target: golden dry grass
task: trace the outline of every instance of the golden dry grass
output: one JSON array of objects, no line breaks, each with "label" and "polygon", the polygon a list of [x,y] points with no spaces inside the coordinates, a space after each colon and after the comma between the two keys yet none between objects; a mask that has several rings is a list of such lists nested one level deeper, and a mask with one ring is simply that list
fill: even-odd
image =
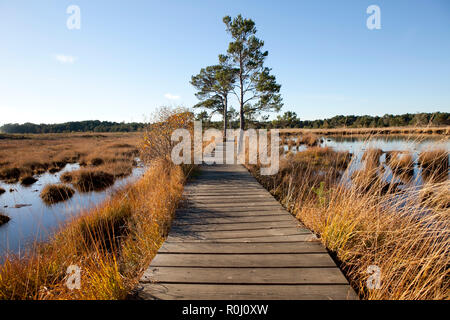
[{"label": "golden dry grass", "polygon": [[[137,282],[167,234],[170,223],[182,194],[184,178],[182,167],[168,166],[166,162],[155,161],[139,181],[126,187],[95,209],[83,213],[80,217],[75,219],[56,234],[45,244],[39,245],[20,257],[9,256],[0,268],[0,299],[124,299]],[[67,279],[66,269],[72,264],[81,267],[81,290],[69,290],[65,283]]]},{"label": "golden dry grass", "polygon": [[76,189],[83,192],[102,190],[110,186],[114,183],[115,179],[114,175],[107,172],[96,169],[82,169],[65,174],[61,180],[69,180]]},{"label": "golden dry grass", "polygon": [[109,165],[119,163],[123,166],[132,167],[134,159],[138,154],[137,146],[141,139],[142,133],[103,133],[101,134],[51,134],[25,135],[23,139],[15,139],[12,137],[0,139],[0,179],[9,182],[17,182],[23,177],[41,174],[47,171],[52,172],[58,172],[68,163],[77,163],[89,165],[95,159],[109,166],[110,173],[115,174],[115,169],[120,169],[118,174],[122,174],[127,171],[117,166]]},{"label": "golden dry grass", "polygon": [[53,204],[59,202],[64,201],[72,197],[75,192],[73,189],[68,186],[60,184],[49,184],[51,185],[46,185],[43,189],[40,194],[41,199],[47,204]]},{"label": "golden dry grass", "polygon": [[443,149],[436,149],[434,150],[427,150],[420,153],[418,161],[422,169],[422,172],[426,180],[442,181],[447,179],[449,165],[448,162],[449,152]]},{"label": "golden dry grass", "polygon": [[[171,129],[178,128],[179,118],[174,116],[159,126],[149,129],[142,146],[143,156],[147,161],[148,169],[140,180],[124,187],[107,200],[95,208],[84,212],[79,216],[67,224],[46,243],[36,245],[20,256],[8,255],[0,269],[0,299],[124,299],[134,287],[167,235],[176,208],[181,198],[185,180],[195,166],[189,165],[175,166],[169,159],[170,148],[166,148],[167,137],[171,132],[164,129],[166,123]],[[63,175],[61,179],[85,187],[84,182],[88,184],[95,180],[91,177],[107,166],[115,166],[124,162],[118,155],[123,156],[126,161],[136,155],[134,144],[119,142],[105,145],[103,140],[102,145],[95,150],[116,150],[106,156],[103,152],[80,155],[79,159],[89,167],[73,173]],[[67,268],[74,265],[81,267],[81,289],[70,290],[65,283],[68,278]],[[164,144],[155,150],[147,146],[159,146],[158,142]],[[102,163],[93,163],[95,158],[103,159]],[[100,181],[106,176],[102,172]],[[81,179],[86,174],[89,179]],[[108,172],[109,178],[115,176]]]},{"label": "golden dry grass", "polygon": [[[254,176],[281,201],[283,205],[311,230],[315,232],[326,247],[336,255],[342,269],[362,299],[450,299],[450,286],[449,275],[450,221],[448,192],[449,182],[428,184],[420,191],[413,188],[401,191],[397,189],[395,183],[385,184],[373,182],[381,181],[377,172],[362,170],[354,174],[354,178],[365,186],[364,191],[358,183],[343,184],[339,182],[343,174],[342,170],[337,170],[330,160],[319,160],[314,158],[323,154],[323,159],[332,158],[334,150],[325,150],[321,152],[307,150],[282,160],[278,174],[271,176],[260,176],[258,166],[247,166]],[[370,290],[367,283],[371,274],[367,271],[370,266],[377,266],[381,273],[380,288]],[[368,163],[375,164],[380,151],[373,150],[368,152],[365,158]],[[403,201],[394,201],[402,197]],[[378,168],[372,165],[371,170]]]}]

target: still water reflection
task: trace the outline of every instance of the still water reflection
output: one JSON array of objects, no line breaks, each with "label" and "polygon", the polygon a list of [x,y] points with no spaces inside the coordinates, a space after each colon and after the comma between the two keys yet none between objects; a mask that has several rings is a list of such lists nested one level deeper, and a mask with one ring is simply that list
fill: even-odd
[{"label": "still water reflection", "polygon": [[6,194],[0,195],[0,211],[12,218],[9,222],[0,227],[0,257],[7,252],[19,253],[31,243],[45,240],[57,230],[64,222],[80,213],[82,210],[91,208],[105,200],[116,189],[130,182],[135,180],[143,174],[145,169],[142,165],[134,168],[132,174],[125,178],[116,180],[113,186],[105,190],[84,193],[76,192],[72,198],[64,202],[57,203],[52,205],[46,205],[39,196],[42,189],[48,184],[60,183],[59,176],[65,172],[71,171],[79,169],[79,164],[68,164],[63,170],[55,174],[47,173],[37,176],[38,182],[28,187],[23,186],[19,183],[11,184],[0,182],[0,186],[6,190]]}]

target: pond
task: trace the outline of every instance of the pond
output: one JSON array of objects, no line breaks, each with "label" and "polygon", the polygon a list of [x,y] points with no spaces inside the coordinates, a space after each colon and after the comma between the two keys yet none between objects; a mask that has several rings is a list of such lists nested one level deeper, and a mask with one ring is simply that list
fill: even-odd
[{"label": "pond", "polygon": [[[361,169],[363,163],[362,158],[365,151],[371,148],[376,149],[381,149],[383,153],[380,158],[380,163],[385,170],[383,179],[388,182],[392,181],[393,176],[392,172],[386,164],[386,152],[393,151],[403,151],[411,154],[414,162],[413,175],[408,184],[420,187],[424,182],[422,175],[422,170],[418,163],[419,154],[423,151],[427,151],[439,149],[443,149],[450,153],[450,141],[448,137],[436,136],[413,138],[406,136],[398,136],[387,135],[383,136],[377,136],[368,138],[360,137],[336,136],[331,137],[327,136],[320,137],[320,146],[325,147],[330,147],[336,151],[349,151],[353,156],[352,160],[348,169],[348,175],[346,177],[350,176],[355,170]],[[306,145],[300,145],[299,148],[293,147],[292,152],[303,151],[307,149]],[[288,146],[286,144],[283,149],[288,150]],[[296,141],[295,136],[292,140]]]},{"label": "pond", "polygon": [[63,173],[76,170],[81,167],[77,164],[67,164],[64,169],[56,173],[45,173],[35,177],[39,180],[29,187],[23,186],[19,183],[11,184],[0,182],[0,186],[7,191],[0,196],[0,211],[4,213],[12,219],[8,222],[0,227],[0,259],[7,252],[20,254],[20,251],[26,248],[29,244],[46,240],[63,224],[80,213],[84,210],[89,209],[99,204],[103,201],[117,189],[137,179],[144,173],[145,169],[141,163],[134,168],[131,175],[121,179],[117,179],[112,186],[102,191],[84,192],[86,193],[76,192],[72,198],[66,201],[50,205],[45,204],[40,198],[40,194],[43,188],[48,184],[60,183],[60,177]]}]

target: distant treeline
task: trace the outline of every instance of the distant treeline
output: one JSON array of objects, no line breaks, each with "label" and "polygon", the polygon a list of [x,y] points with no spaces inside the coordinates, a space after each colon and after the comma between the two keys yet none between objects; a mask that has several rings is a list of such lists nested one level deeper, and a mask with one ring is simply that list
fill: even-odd
[{"label": "distant treeline", "polygon": [[146,125],[142,123],[122,123],[94,120],[85,121],[69,122],[58,124],[35,124],[31,123],[17,124],[6,124],[0,127],[0,132],[13,134],[14,133],[19,133],[23,134],[30,133],[59,133],[82,132],[127,132],[138,131]]},{"label": "distant treeline", "polygon": [[[381,117],[368,115],[358,116],[351,115],[347,116],[339,115],[331,118],[320,120],[300,120],[295,112],[287,111],[283,115],[279,115],[275,120],[269,121],[251,121],[248,127],[259,128],[294,128],[317,129],[340,128],[346,127],[351,128],[375,128],[392,127],[415,126],[450,126],[450,113],[441,112],[394,115],[387,114]],[[59,133],[82,132],[126,132],[139,131],[147,125],[143,123],[121,123],[105,121],[91,120],[89,121],[70,122],[58,124],[35,124],[31,123],[17,124],[6,124],[0,127],[0,132],[5,133],[17,133],[21,134],[32,133]],[[210,121],[202,114],[197,114],[197,119],[203,121],[205,127],[214,127],[221,128],[223,121]],[[229,122],[231,127],[238,128],[239,124],[239,119],[233,119]]]},{"label": "distant treeline", "polygon": [[387,114],[383,116],[368,116],[370,115],[356,116],[352,115],[348,116],[339,115],[331,118],[320,120],[315,120],[311,121],[307,120],[300,120],[294,112],[290,112],[288,111],[271,122],[271,126],[279,128],[318,128],[322,128],[326,129],[331,128],[340,128],[344,127],[355,128],[375,128],[392,127],[415,126],[446,126],[450,125],[450,113],[439,112],[431,113],[423,113],[395,115]]}]

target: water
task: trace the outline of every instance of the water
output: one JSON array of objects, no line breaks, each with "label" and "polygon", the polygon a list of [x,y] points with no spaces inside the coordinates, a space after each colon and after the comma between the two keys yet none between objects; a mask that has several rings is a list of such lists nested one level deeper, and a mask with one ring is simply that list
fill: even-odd
[{"label": "water", "polygon": [[[45,240],[67,221],[76,216],[85,209],[89,209],[101,203],[113,192],[119,188],[135,180],[143,174],[145,170],[142,165],[134,168],[131,175],[125,178],[116,180],[114,185],[102,191],[96,191],[84,193],[76,192],[71,199],[51,205],[47,205],[41,200],[40,195],[42,189],[48,184],[60,183],[59,177],[62,173],[79,169],[79,164],[68,164],[64,169],[57,173],[53,174],[47,172],[35,177],[39,180],[34,184],[28,187],[23,186],[19,183],[11,184],[0,182],[0,187],[4,188],[6,192],[0,196],[0,211],[7,215],[12,219],[7,223],[0,227],[0,258],[7,252],[18,253],[32,243]],[[10,189],[15,190],[10,193]]]},{"label": "water", "polygon": [[[437,136],[423,137],[414,139],[404,136],[381,136],[371,137],[369,140],[363,137],[358,137],[336,136],[332,137],[326,136],[321,137],[321,141],[320,146],[325,147],[330,147],[336,151],[349,151],[353,156],[348,172],[349,176],[355,171],[361,169],[362,165],[362,156],[367,149],[372,148],[380,148],[383,152],[392,151],[404,151],[408,152],[412,155],[414,162],[414,168],[413,175],[410,181],[394,181],[397,182],[402,182],[406,185],[420,187],[424,182],[423,178],[421,174],[422,170],[418,164],[418,159],[420,152],[425,151],[439,149],[444,149],[450,152],[450,140],[446,137]],[[383,179],[389,183],[393,178],[392,172],[385,162],[386,155],[384,152],[380,159],[381,164],[384,169],[384,174]],[[298,151],[302,151],[308,148],[301,144]],[[295,146],[291,152],[298,152]],[[284,149],[287,150],[288,146],[284,146]]]}]

